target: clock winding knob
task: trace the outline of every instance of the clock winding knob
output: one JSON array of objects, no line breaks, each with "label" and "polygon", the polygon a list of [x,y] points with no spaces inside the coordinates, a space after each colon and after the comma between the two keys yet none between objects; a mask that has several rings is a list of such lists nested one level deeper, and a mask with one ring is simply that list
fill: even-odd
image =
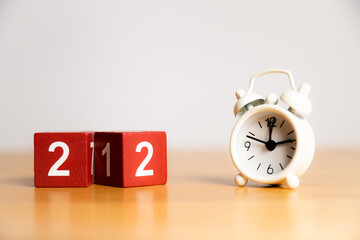
[{"label": "clock winding knob", "polygon": [[295,113],[295,111],[299,112],[303,114],[308,115],[311,113],[312,109],[312,105],[308,97],[309,94],[311,89],[310,85],[306,83],[304,83],[297,89],[299,90],[289,90],[283,93],[280,97],[280,99],[284,102],[289,105],[290,109],[288,109],[294,113]]}]

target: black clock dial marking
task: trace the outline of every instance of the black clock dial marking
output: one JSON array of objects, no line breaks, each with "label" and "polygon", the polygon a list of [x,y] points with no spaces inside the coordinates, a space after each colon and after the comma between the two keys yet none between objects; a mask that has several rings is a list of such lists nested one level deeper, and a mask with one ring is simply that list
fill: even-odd
[{"label": "black clock dial marking", "polygon": [[258,170],[260,168],[261,164],[260,162],[256,170]]},{"label": "black clock dial marking", "polygon": [[255,157],[253,156],[255,155],[251,156],[251,157],[247,159],[250,160]]},{"label": "black clock dial marking", "polygon": [[292,131],[291,131],[288,133],[286,134],[288,135],[292,134],[294,131],[293,129]]},{"label": "black clock dial marking", "polygon": [[290,148],[293,150],[295,150],[295,148],[293,147]]},{"label": "black clock dial marking", "polygon": [[267,173],[271,175],[272,174],[274,173],[274,168],[271,167],[271,165],[270,163],[267,169]]},{"label": "black clock dial marking", "polygon": [[251,146],[251,143],[248,141],[247,140],[244,144],[244,147],[248,149],[247,150],[248,152]]},{"label": "black clock dial marking", "polygon": [[288,155],[286,156],[290,159],[292,159],[292,157]]},{"label": "black clock dial marking", "polygon": [[253,136],[255,136],[255,134],[253,134],[253,133],[249,131],[249,133]]},{"label": "black clock dial marking", "polygon": [[258,120],[258,123],[260,127],[261,129],[262,127],[262,126],[260,122]]},{"label": "black clock dial marking", "polygon": [[275,124],[277,120],[276,117],[269,117],[271,118],[267,118],[265,121],[267,122],[267,127],[270,127],[268,128],[272,127],[276,127],[276,125]]},{"label": "black clock dial marking", "polygon": [[281,163],[279,163],[280,166],[282,170],[284,169]]},{"label": "black clock dial marking", "polygon": [[280,129],[282,127],[285,122],[285,121],[284,119],[280,126]]}]

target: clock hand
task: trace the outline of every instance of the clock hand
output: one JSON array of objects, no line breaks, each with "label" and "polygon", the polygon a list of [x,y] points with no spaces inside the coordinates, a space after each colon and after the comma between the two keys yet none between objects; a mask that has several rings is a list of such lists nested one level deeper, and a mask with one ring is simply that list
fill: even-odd
[{"label": "clock hand", "polygon": [[256,141],[266,144],[266,142],[261,140],[248,135],[245,136]]},{"label": "clock hand", "polygon": [[281,142],[276,142],[276,145],[287,143],[291,143],[297,140],[293,139],[288,139],[290,140],[279,141]]},{"label": "clock hand", "polygon": [[275,117],[271,117],[266,119],[267,125],[267,126],[269,129],[269,138],[268,142],[269,144],[272,140],[272,136],[273,128],[275,127],[276,119]]},{"label": "clock hand", "polygon": [[268,142],[270,142],[272,139],[272,137],[273,125],[272,123],[269,127],[269,138]]}]

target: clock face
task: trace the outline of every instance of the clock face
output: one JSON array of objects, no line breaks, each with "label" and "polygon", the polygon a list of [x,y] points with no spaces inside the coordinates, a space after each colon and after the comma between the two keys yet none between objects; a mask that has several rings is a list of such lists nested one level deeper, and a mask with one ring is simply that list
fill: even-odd
[{"label": "clock face", "polygon": [[247,170],[253,174],[263,176],[272,176],[284,170],[292,160],[296,150],[296,133],[290,121],[281,114],[269,111],[257,113],[250,117],[241,127],[238,133],[236,141],[236,150],[242,164]]}]

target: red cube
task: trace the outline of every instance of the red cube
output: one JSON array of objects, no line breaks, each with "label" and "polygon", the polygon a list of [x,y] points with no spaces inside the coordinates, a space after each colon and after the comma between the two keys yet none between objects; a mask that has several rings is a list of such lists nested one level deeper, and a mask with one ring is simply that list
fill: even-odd
[{"label": "red cube", "polygon": [[122,187],[129,187],[166,184],[167,178],[167,156],[166,133],[161,131],[152,132],[96,132],[94,137],[95,149],[94,153],[95,165],[95,183],[98,184]]},{"label": "red cube", "polygon": [[46,132],[42,133],[34,133],[34,161],[35,183],[35,187],[87,187],[93,183],[93,132],[69,132],[55,133]]}]

